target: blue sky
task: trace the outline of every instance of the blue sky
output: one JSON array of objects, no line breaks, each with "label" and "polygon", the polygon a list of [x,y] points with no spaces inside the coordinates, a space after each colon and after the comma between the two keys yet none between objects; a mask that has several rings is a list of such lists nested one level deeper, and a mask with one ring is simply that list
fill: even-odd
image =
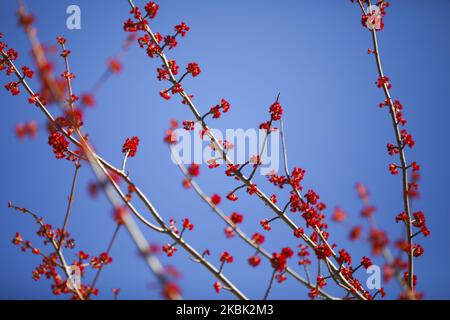
[{"label": "blue sky", "polygon": [[[383,96],[374,84],[377,77],[374,61],[366,52],[371,46],[370,34],[360,26],[360,10],[348,1],[236,1],[173,1],[161,4],[158,17],[152,22],[155,30],[165,34],[183,20],[192,30],[170,54],[181,66],[195,60],[202,68],[201,76],[186,82],[185,88],[194,95],[197,106],[204,112],[223,98],[231,102],[232,110],[213,125],[219,128],[254,128],[267,118],[268,107],[280,91],[283,106],[290,166],[300,166],[307,171],[305,188],[314,188],[329,207],[328,215],[336,205],[345,208],[352,222],[360,223],[358,214],[360,207],[353,185],[359,180],[369,186],[377,212],[377,221],[396,238],[401,234],[401,226],[395,224],[394,218],[401,210],[400,179],[389,174],[387,167],[391,160],[385,152],[386,143],[394,140],[388,113],[377,107]],[[419,240],[426,253],[416,261],[418,288],[428,298],[447,299],[450,277],[444,268],[449,262],[448,228],[450,221],[450,204],[446,200],[449,181],[447,131],[449,91],[450,55],[450,1],[394,1],[385,19],[386,27],[379,37],[385,72],[393,83],[393,96],[403,102],[409,129],[415,138],[417,146],[407,155],[422,165],[421,199],[413,204],[414,210],[423,210],[427,215],[431,237]],[[269,264],[253,270],[244,261],[252,252],[237,239],[226,240],[223,235],[223,226],[213,214],[193,193],[182,188],[180,173],[172,163],[162,137],[170,119],[190,120],[189,111],[174,99],[168,102],[161,99],[158,93],[164,87],[156,79],[156,61],[149,60],[135,44],[124,58],[124,72],[110,79],[97,97],[97,106],[86,114],[85,127],[99,153],[111,162],[120,165],[121,147],[126,137],[137,135],[142,139],[138,155],[127,163],[130,174],[164,216],[179,219],[189,217],[197,226],[188,238],[199,250],[210,248],[213,262],[218,262],[220,252],[226,249],[234,255],[237,262],[226,267],[225,272],[250,298],[261,298],[269,279]],[[0,286],[0,298],[53,298],[46,282],[35,283],[31,278],[31,269],[40,262],[35,256],[20,253],[10,242],[16,230],[37,244],[35,226],[30,219],[8,210],[6,204],[8,200],[38,212],[50,223],[58,226],[63,221],[73,168],[67,161],[55,160],[43,130],[35,141],[18,142],[14,134],[14,124],[33,119],[44,125],[43,115],[27,103],[24,95],[14,98],[4,91],[0,95],[1,112],[0,133],[2,179],[0,183],[0,248],[2,255]],[[76,75],[74,90],[78,94],[90,89],[105,68],[107,59],[118,51],[126,35],[122,30],[122,24],[129,16],[129,8],[126,0],[104,1],[62,1],[28,0],[30,9],[36,16],[40,39],[46,43],[54,43],[56,35],[66,36],[71,52],[71,66]],[[114,229],[110,205],[102,195],[98,200],[90,199],[85,188],[93,176],[86,165],[81,171],[69,229],[77,241],[78,248],[96,254],[105,249]],[[112,252],[114,263],[106,268],[100,279],[101,298],[112,298],[111,288],[120,286],[122,298],[159,298],[158,292],[151,287],[154,279],[138,256],[127,234],[122,232]],[[212,287],[214,278],[199,265],[191,262],[183,251],[178,251],[172,259],[161,257],[164,263],[178,266],[183,276],[180,283],[186,298],[231,298],[227,292],[216,295]],[[30,64],[29,45],[15,18],[16,2],[0,0],[0,30],[9,44],[21,53],[21,64]],[[243,229],[249,233],[259,230],[258,220],[271,217],[269,211],[256,199],[242,195],[238,203],[223,202],[225,212],[237,211],[245,215]],[[211,171],[203,166],[200,182],[209,193],[225,194],[236,185],[220,171]],[[332,225],[332,241],[346,246],[356,261],[369,250],[367,243],[347,244],[347,227]],[[295,246],[290,230],[279,222],[268,235],[267,248],[272,252],[285,245]],[[271,297],[289,299],[306,298],[306,291],[290,278],[285,284],[274,286]],[[79,4],[82,14],[82,30],[66,30],[66,7],[71,4]],[[166,240],[146,229],[148,241],[163,244]],[[398,289],[394,283],[386,286],[390,297],[395,297]],[[276,191],[259,179],[259,183],[268,193]],[[8,80],[2,74],[1,84]]]}]

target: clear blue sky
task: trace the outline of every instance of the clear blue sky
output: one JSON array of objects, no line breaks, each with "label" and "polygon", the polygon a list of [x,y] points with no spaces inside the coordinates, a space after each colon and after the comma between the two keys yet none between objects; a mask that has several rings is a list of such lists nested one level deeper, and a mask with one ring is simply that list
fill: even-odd
[{"label": "clear blue sky", "polygon": [[[347,0],[257,1],[176,1],[162,1],[158,18],[152,21],[155,30],[164,34],[170,32],[175,24],[185,20],[192,30],[170,54],[182,65],[195,60],[202,68],[202,74],[185,85],[203,112],[223,97],[232,102],[231,112],[215,124],[220,128],[253,128],[266,119],[268,107],[278,92],[282,93],[290,165],[307,169],[306,187],[316,189],[331,210],[338,205],[344,208],[353,221],[360,223],[358,213],[360,206],[353,187],[358,180],[370,187],[379,223],[397,237],[401,234],[401,226],[394,223],[394,216],[401,211],[400,179],[389,174],[387,166],[391,160],[385,152],[386,143],[394,139],[388,114],[377,107],[383,96],[374,84],[377,76],[373,58],[366,53],[371,44],[370,34],[360,26],[360,10]],[[394,1],[385,20],[386,27],[379,37],[385,71],[393,83],[393,95],[403,102],[409,127],[418,145],[408,156],[422,165],[421,200],[413,205],[427,214],[431,237],[419,240],[426,252],[417,260],[418,288],[429,298],[449,298],[450,276],[445,267],[449,262],[449,245],[450,205],[447,199],[449,175],[448,122],[450,55],[450,1]],[[141,138],[140,153],[127,164],[131,175],[166,218],[190,218],[197,226],[188,239],[200,250],[207,247],[213,252],[212,260],[216,262],[221,251],[227,249],[234,255],[237,262],[226,267],[226,273],[250,298],[261,298],[269,279],[269,264],[253,270],[244,262],[252,252],[237,239],[225,240],[221,223],[193,193],[182,189],[180,173],[171,162],[161,136],[170,119],[190,119],[188,111],[173,100],[165,102],[157,94],[163,87],[155,78],[156,61],[147,60],[145,53],[134,45],[125,58],[123,73],[111,79],[97,97],[97,107],[86,115],[86,128],[101,155],[119,166],[121,159],[121,147],[126,137],[136,135]],[[2,177],[0,181],[0,250],[2,257],[0,284],[0,298],[52,298],[45,280],[36,284],[31,278],[31,270],[40,261],[34,256],[20,253],[10,242],[16,230],[37,243],[34,224],[27,218],[5,209],[8,200],[38,212],[54,225],[62,224],[73,169],[68,162],[54,159],[43,130],[35,141],[18,142],[14,134],[14,124],[34,119],[44,124],[42,115],[25,101],[25,96],[14,98],[4,91],[0,95],[0,136]],[[57,35],[64,35],[72,52],[71,63],[76,76],[73,89],[78,93],[89,89],[104,70],[107,59],[119,49],[125,36],[121,24],[129,17],[127,0],[67,1],[28,0],[31,12],[36,13],[40,39],[51,44]],[[86,165],[81,171],[79,185],[76,191],[70,230],[76,239],[78,248],[95,254],[104,250],[114,229],[110,205],[103,196],[94,201],[87,195],[86,186],[93,177]],[[112,252],[115,263],[105,269],[99,283],[102,298],[111,298],[110,288],[120,287],[122,298],[158,298],[158,293],[152,287],[153,278],[139,257],[127,234],[122,232]],[[199,265],[189,261],[185,253],[179,250],[172,259],[162,258],[163,262],[180,267],[183,277],[180,282],[185,298],[231,298],[227,292],[216,295],[212,287],[214,278]],[[21,53],[21,63],[30,64],[29,45],[23,32],[17,28],[15,1],[0,0],[0,29],[7,41]],[[223,208],[226,212],[237,211],[245,215],[243,229],[249,233],[259,230],[258,220],[270,217],[270,212],[256,199],[243,195],[238,203],[225,202]],[[210,194],[216,192],[223,195],[235,185],[218,172],[210,172],[203,167],[200,182]],[[367,244],[346,244],[347,227],[332,225],[332,240],[339,244],[344,243],[356,261],[369,250]],[[287,244],[294,245],[290,231],[279,222],[268,235],[268,250],[277,250]],[[306,291],[290,278],[286,283],[274,287],[271,297],[291,299],[306,297]],[[80,5],[82,13],[82,30],[69,31],[65,27],[66,9],[69,4]],[[165,240],[146,229],[148,241],[162,244]],[[391,298],[396,296],[396,284],[386,286]]]}]

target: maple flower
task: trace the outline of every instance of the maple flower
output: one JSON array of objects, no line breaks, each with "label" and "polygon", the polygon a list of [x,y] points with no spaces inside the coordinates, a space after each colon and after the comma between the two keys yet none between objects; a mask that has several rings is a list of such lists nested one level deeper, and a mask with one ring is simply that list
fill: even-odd
[{"label": "maple flower", "polygon": [[350,231],[349,238],[352,242],[353,241],[357,239],[361,236],[362,231],[362,227],[360,226],[354,226]]},{"label": "maple flower", "polygon": [[397,165],[393,164],[390,164],[389,167],[389,169],[392,175],[396,175],[398,174]]},{"label": "maple flower", "polygon": [[178,251],[177,250],[176,247],[171,245],[172,244],[167,244],[162,247],[163,250],[167,255],[169,257],[173,256],[174,252]]},{"label": "maple flower", "polygon": [[255,255],[248,258],[248,263],[251,265],[249,266],[255,267],[259,265],[261,261],[261,258],[258,256]]},{"label": "maple flower", "polygon": [[215,282],[213,285],[214,289],[215,289],[216,293],[219,293],[222,288],[222,286],[219,282]]},{"label": "maple flower", "polygon": [[283,114],[283,110],[281,106],[278,102],[276,102],[272,104],[269,110],[269,111],[271,114],[271,116],[272,120],[276,121],[281,119],[281,115]]},{"label": "maple flower", "polygon": [[233,256],[231,255],[226,251],[225,251],[221,253],[220,261],[223,263],[232,263],[234,260]]},{"label": "maple flower", "polygon": [[260,225],[262,226],[264,230],[269,231],[271,230],[270,222],[266,219],[264,219],[260,221]]},{"label": "maple flower", "polygon": [[23,68],[22,66],[22,71],[24,76],[29,78],[31,79],[33,77],[34,73],[35,72],[31,70],[31,69],[26,66],[24,66]]},{"label": "maple flower", "polygon": [[189,63],[186,69],[190,74],[191,72],[192,77],[196,77],[197,76],[201,73],[201,69],[199,67],[197,63],[193,62],[191,63]]},{"label": "maple flower", "polygon": [[213,194],[210,199],[212,203],[216,206],[220,204],[221,200],[221,197],[217,194]]},{"label": "maple flower", "polygon": [[154,2],[150,2],[145,5],[144,10],[146,11],[147,15],[150,19],[154,19],[158,11],[159,7],[159,5]]},{"label": "maple flower", "polygon": [[332,220],[336,222],[343,222],[346,218],[346,214],[345,212],[342,208],[338,207],[334,210],[332,218]]},{"label": "maple flower", "polygon": [[371,266],[373,265],[373,264],[370,258],[369,258],[365,256],[362,258],[361,265],[366,269],[367,269]]},{"label": "maple flower", "polygon": [[114,58],[110,58],[108,61],[108,65],[109,69],[111,72],[116,74],[121,72],[123,68],[121,62],[118,60]]},{"label": "maple flower", "polygon": [[124,153],[128,153],[128,157],[134,157],[136,154],[139,143],[139,141],[140,141],[138,137],[135,136],[130,139],[131,138],[127,138],[122,148],[122,152]]},{"label": "maple flower", "polygon": [[233,212],[230,217],[230,219],[234,224],[238,224],[243,222],[243,215],[240,214],[236,212]]},{"label": "maple flower", "polygon": [[54,154],[57,159],[61,159],[65,157],[66,155],[67,150],[68,152],[69,143],[66,139],[65,136],[56,131],[52,133],[51,133],[48,139],[48,143],[53,149]]},{"label": "maple flower", "polygon": [[227,199],[234,202],[238,200],[238,198],[234,193],[230,193],[227,195]]},{"label": "maple flower", "polygon": [[266,238],[262,235],[258,233],[254,233],[251,238],[252,240],[256,245],[260,245],[264,243],[265,239]]},{"label": "maple flower", "polygon": [[383,88],[385,86],[388,88],[386,89],[391,89],[392,87],[391,83],[389,81],[389,77],[383,76],[378,78],[376,84],[378,88]]},{"label": "maple flower", "polygon": [[182,22],[174,27],[175,31],[183,37],[187,34],[186,33],[191,29],[183,22]]},{"label": "maple flower", "polygon": [[194,226],[190,221],[190,220],[186,218],[182,220],[183,224],[183,228],[185,229],[189,229],[187,230],[192,231],[194,227]]},{"label": "maple flower", "polygon": [[193,163],[189,166],[188,171],[189,175],[194,176],[192,177],[196,177],[199,176],[200,172],[200,166],[197,164]]}]

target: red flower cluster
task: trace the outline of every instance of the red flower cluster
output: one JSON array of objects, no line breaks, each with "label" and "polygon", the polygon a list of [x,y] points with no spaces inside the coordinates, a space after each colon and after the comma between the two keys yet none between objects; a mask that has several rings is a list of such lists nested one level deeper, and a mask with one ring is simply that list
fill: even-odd
[{"label": "red flower cluster", "polygon": [[138,137],[135,136],[130,139],[131,138],[127,138],[122,148],[122,152],[124,153],[128,153],[128,157],[134,157],[136,154],[138,146],[140,141]]},{"label": "red flower cluster", "polygon": [[221,254],[220,261],[223,263],[232,263],[234,260],[233,256],[231,255],[226,251],[225,251]]},{"label": "red flower cluster", "polygon": [[26,137],[35,138],[37,134],[38,128],[38,123],[34,121],[29,121],[31,122],[26,122],[22,124],[17,124],[15,127],[15,132],[17,137],[22,140]]},{"label": "red flower cluster", "polygon": [[293,251],[288,247],[286,247],[282,249],[280,253],[273,253],[272,255],[271,264],[275,271],[282,272],[286,269],[287,263],[287,259],[292,257],[293,255]]},{"label": "red flower cluster", "polygon": [[201,69],[199,67],[197,63],[193,62],[191,63],[189,63],[186,69],[187,71],[187,72],[191,73],[192,77],[196,77],[197,76],[201,73]]},{"label": "red flower cluster", "polygon": [[66,139],[65,136],[56,131],[52,132],[54,133],[51,133],[48,139],[48,143],[53,149],[54,154],[57,159],[61,159],[66,157],[66,152],[68,151],[69,143]]},{"label": "red flower cluster", "polygon": [[281,106],[278,102],[273,103],[270,108],[269,111],[271,115],[271,119],[275,121],[280,120],[281,118],[282,113],[283,115],[283,110]]}]

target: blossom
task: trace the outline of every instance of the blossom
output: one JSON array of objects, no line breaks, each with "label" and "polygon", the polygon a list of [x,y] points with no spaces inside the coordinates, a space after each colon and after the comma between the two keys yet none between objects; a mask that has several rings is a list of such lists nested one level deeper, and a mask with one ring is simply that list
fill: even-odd
[{"label": "blossom", "polygon": [[121,72],[123,68],[121,63],[118,59],[112,58],[111,57],[108,61],[108,65],[109,69],[111,72],[116,74]]},{"label": "blossom", "polygon": [[389,167],[389,169],[392,175],[396,175],[398,174],[397,165],[395,164],[390,164]]},{"label": "blossom", "polygon": [[269,231],[271,230],[270,222],[266,219],[264,219],[260,221],[260,225],[262,226],[264,230]]},{"label": "blossom", "polygon": [[253,242],[257,245],[260,245],[264,243],[265,239],[265,238],[262,234],[258,233],[254,233],[251,238]]},{"label": "blossom", "polygon": [[158,11],[159,7],[159,5],[154,2],[150,2],[145,5],[144,10],[146,11],[147,15],[150,19],[154,19]]},{"label": "blossom", "polygon": [[196,77],[197,76],[201,73],[201,69],[199,67],[197,63],[193,62],[191,63],[189,63],[186,69],[190,74],[191,72],[192,77]]},{"label": "blossom", "polygon": [[183,229],[189,229],[187,230],[192,231],[194,227],[194,226],[190,221],[190,220],[186,218],[182,220],[183,224]]},{"label": "blossom", "polygon": [[182,122],[183,128],[188,131],[190,131],[194,130],[195,126],[195,122],[191,120],[186,120]]},{"label": "blossom", "polygon": [[183,37],[187,34],[186,33],[191,29],[183,22],[181,22],[181,23],[175,26],[175,31]]},{"label": "blossom", "polygon": [[367,269],[371,266],[372,266],[373,263],[372,263],[371,259],[365,256],[362,258],[361,265],[366,269]]},{"label": "blossom", "polygon": [[199,176],[200,172],[200,166],[197,164],[193,163],[189,166],[188,171],[189,175],[193,176],[194,177]]},{"label": "blossom", "polygon": [[392,87],[391,83],[389,81],[389,77],[383,76],[378,78],[376,84],[378,88],[383,88],[385,85],[387,89],[391,89]]},{"label": "blossom", "polygon": [[56,131],[52,133],[51,133],[48,139],[48,143],[53,149],[54,154],[57,159],[61,159],[65,157],[68,150],[69,143],[63,135]]},{"label": "blossom", "polygon": [[243,215],[240,214],[236,212],[233,212],[230,217],[230,219],[234,224],[238,224],[243,222]]},{"label": "blossom", "polygon": [[167,255],[169,257],[173,256],[174,252],[178,251],[177,250],[176,247],[171,245],[172,244],[167,244],[162,247],[163,250]]},{"label": "blossom", "polygon": [[227,198],[227,199],[234,202],[238,200],[238,198],[234,193],[230,193],[226,196]]},{"label": "blossom", "polygon": [[128,153],[128,157],[134,157],[136,154],[139,143],[139,141],[140,141],[138,137],[135,136],[130,139],[131,138],[127,138],[122,148],[122,152],[124,153]]},{"label": "blossom", "polygon": [[233,256],[231,255],[226,251],[225,251],[221,253],[220,261],[223,263],[232,263],[234,260]]},{"label": "blossom", "polygon": [[219,282],[215,282],[213,285],[214,289],[215,289],[216,293],[219,293],[222,287],[222,286]]},{"label": "blossom", "polygon": [[281,118],[282,113],[283,115],[283,110],[281,106],[278,102],[276,102],[272,104],[269,110],[269,111],[271,114],[271,119],[275,121],[280,120]]},{"label": "blossom", "polygon": [[23,66],[22,69],[22,71],[24,76],[29,78],[31,79],[33,77],[34,73],[34,71],[33,71],[29,68],[27,66]]},{"label": "blossom", "polygon": [[361,236],[362,231],[362,227],[360,226],[354,226],[350,231],[349,238],[352,242],[353,241],[357,239]]},{"label": "blossom", "polygon": [[259,265],[261,261],[261,258],[259,256],[255,255],[248,258],[248,263],[253,267],[255,267]]},{"label": "blossom", "polygon": [[336,222],[343,222],[346,218],[346,214],[344,210],[339,207],[337,207],[334,211],[333,213],[332,220]]},{"label": "blossom", "polygon": [[216,206],[220,204],[221,200],[221,197],[217,194],[213,194],[210,199],[212,203]]}]

